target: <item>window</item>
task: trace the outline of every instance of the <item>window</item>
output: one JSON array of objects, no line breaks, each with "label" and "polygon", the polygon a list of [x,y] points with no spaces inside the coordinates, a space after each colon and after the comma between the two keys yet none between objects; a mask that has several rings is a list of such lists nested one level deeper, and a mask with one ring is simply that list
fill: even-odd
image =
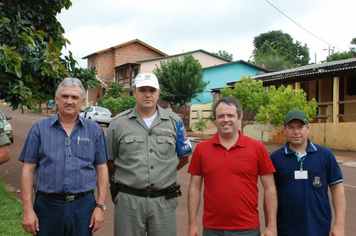
[{"label": "window", "polygon": [[351,75],[353,76],[349,76],[347,77],[346,86],[346,94],[349,95],[356,95],[356,75]]}]

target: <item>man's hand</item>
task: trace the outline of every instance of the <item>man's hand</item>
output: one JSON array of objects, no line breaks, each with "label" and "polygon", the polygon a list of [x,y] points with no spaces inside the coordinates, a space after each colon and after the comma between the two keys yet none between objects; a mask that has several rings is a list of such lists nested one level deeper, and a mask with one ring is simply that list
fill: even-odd
[{"label": "man's hand", "polygon": [[275,228],[270,227],[266,227],[264,231],[262,232],[261,236],[277,236],[277,229]]},{"label": "man's hand", "polygon": [[198,236],[199,234],[198,235],[198,230],[197,225],[190,225],[188,229],[188,236]]},{"label": "man's hand", "polygon": [[332,228],[329,234],[329,236],[345,236],[345,230],[343,226],[335,224]]},{"label": "man's hand", "polygon": [[102,227],[104,220],[104,214],[103,210],[97,207],[96,206],[92,214],[90,223],[89,228],[91,228],[93,227],[92,233],[94,233],[99,229]]},{"label": "man's hand", "polygon": [[37,231],[39,231],[39,222],[37,216],[33,210],[33,209],[25,211],[24,212],[22,223],[22,226],[25,231],[34,235],[37,235]]}]

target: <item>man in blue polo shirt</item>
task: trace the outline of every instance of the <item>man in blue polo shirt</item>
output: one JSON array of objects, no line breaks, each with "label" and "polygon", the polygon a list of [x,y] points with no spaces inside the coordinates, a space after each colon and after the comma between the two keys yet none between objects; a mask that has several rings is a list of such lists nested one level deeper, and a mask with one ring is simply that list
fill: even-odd
[{"label": "man in blue polo shirt", "polygon": [[[284,147],[272,153],[271,158],[276,170],[275,175],[275,180],[277,189],[278,199],[277,228],[279,236],[330,236],[344,236],[346,203],[343,183],[343,177],[339,166],[333,153],[328,149],[322,146],[312,143],[308,138],[310,127],[308,118],[304,112],[300,110],[291,110],[286,115],[284,121],[283,132],[286,136],[287,142]],[[332,218],[331,207],[328,195],[328,187],[330,187],[335,214],[334,225],[331,227]]]},{"label": "man in blue polo shirt", "polygon": [[[108,170],[107,166],[108,152],[103,130],[97,123],[79,116],[80,108],[84,101],[85,90],[80,80],[75,78],[66,78],[59,84],[55,96],[55,100],[58,107],[58,112],[55,116],[40,120],[33,125],[30,130],[19,159],[24,163],[21,178],[21,188],[23,207],[23,217],[22,224],[25,231],[34,235],[54,235],[58,236],[65,235],[78,235],[82,236],[91,235],[101,227],[104,221],[105,202],[108,188]],[[36,199],[34,205],[32,197],[33,188],[36,194]],[[97,197],[96,201],[93,191],[97,187]]]}]

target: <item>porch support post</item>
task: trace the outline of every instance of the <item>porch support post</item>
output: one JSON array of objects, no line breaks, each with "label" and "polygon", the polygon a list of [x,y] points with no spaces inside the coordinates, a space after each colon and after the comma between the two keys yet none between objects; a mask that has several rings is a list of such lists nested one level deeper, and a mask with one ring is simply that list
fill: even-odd
[{"label": "porch support post", "polygon": [[301,87],[301,83],[299,82],[295,82],[295,91],[299,90]]},{"label": "porch support post", "polygon": [[334,77],[333,80],[333,123],[339,123],[339,119],[338,117],[339,111],[339,107],[338,103],[339,99],[339,77]]}]

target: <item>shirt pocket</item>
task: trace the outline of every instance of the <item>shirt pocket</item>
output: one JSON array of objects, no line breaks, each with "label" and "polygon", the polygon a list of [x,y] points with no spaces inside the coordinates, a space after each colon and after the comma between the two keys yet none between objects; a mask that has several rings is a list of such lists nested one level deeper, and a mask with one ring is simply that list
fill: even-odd
[{"label": "shirt pocket", "polygon": [[159,153],[159,158],[165,160],[167,160],[174,157],[176,153],[176,148],[175,141],[172,137],[166,136],[157,136],[157,140],[158,146],[157,146]]},{"label": "shirt pocket", "polygon": [[308,179],[311,190],[312,189],[316,191],[319,191],[327,189],[328,184],[327,182],[327,178],[325,173],[316,171],[308,171]]},{"label": "shirt pocket", "polygon": [[120,146],[120,153],[122,153],[129,156],[136,156],[144,153],[144,139],[143,135],[134,135],[130,136],[125,136]]},{"label": "shirt pocket", "polygon": [[94,158],[95,153],[90,141],[80,141],[79,144],[75,144],[74,146],[76,147],[74,151],[75,151],[74,155],[82,159],[89,160],[93,160]]}]

